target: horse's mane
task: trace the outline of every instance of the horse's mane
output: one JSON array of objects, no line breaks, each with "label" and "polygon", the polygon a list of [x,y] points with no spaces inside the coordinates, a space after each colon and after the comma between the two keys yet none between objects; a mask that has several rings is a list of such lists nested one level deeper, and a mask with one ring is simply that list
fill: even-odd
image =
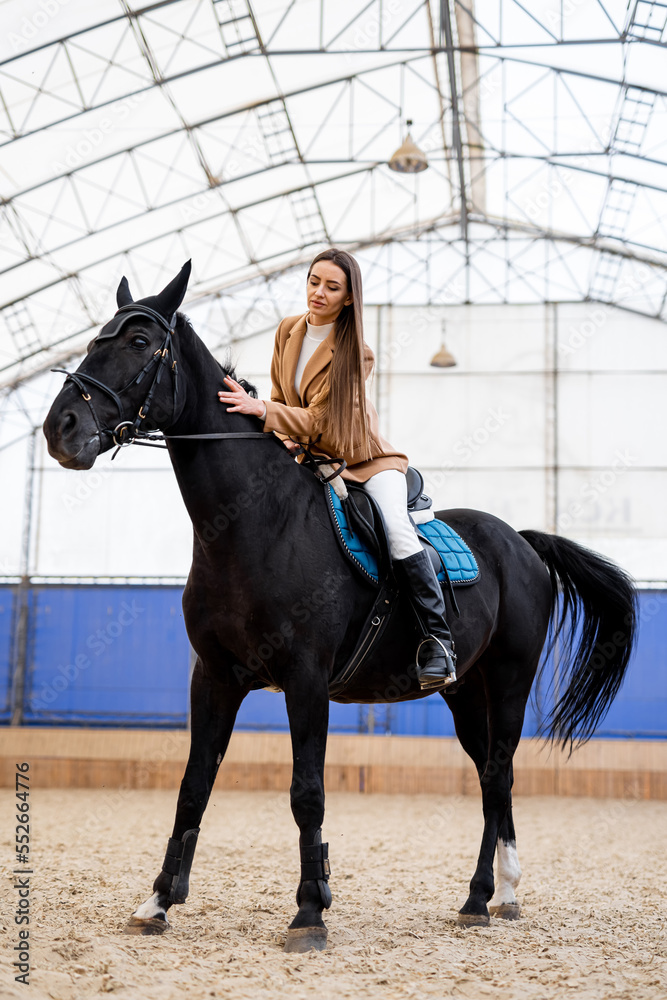
[{"label": "horse's mane", "polygon": [[[236,371],[231,359],[231,354],[229,351],[223,364],[215,358],[214,359],[221,371],[232,378],[240,384],[251,397],[258,398],[258,392],[256,387],[247,380],[237,375]],[[187,329],[193,336],[198,337],[191,321],[187,315],[177,311],[176,330],[182,332]]]}]

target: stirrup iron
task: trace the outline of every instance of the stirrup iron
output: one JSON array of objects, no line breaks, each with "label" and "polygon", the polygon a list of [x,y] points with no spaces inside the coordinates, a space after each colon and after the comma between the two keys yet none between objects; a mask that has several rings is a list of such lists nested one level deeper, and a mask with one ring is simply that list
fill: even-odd
[{"label": "stirrup iron", "polygon": [[[453,649],[448,649],[438,637],[431,633],[421,640],[417,649],[415,660],[417,668],[417,675],[420,686],[422,690],[443,690],[455,683],[457,679],[456,670],[456,655]],[[431,678],[422,679],[421,672],[424,668],[419,664],[419,654],[421,649],[424,644],[431,641],[436,642],[441,648],[447,663],[449,669],[446,676],[434,676]]]}]

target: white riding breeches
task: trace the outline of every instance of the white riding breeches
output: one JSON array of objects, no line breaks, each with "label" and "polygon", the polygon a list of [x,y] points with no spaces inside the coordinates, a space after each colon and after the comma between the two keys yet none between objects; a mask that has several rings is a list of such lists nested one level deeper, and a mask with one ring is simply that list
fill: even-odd
[{"label": "white riding breeches", "polygon": [[416,531],[407,512],[407,483],[406,476],[398,470],[389,469],[377,473],[361,485],[377,502],[382,512],[386,525],[391,555],[394,560],[404,559],[422,550]]}]

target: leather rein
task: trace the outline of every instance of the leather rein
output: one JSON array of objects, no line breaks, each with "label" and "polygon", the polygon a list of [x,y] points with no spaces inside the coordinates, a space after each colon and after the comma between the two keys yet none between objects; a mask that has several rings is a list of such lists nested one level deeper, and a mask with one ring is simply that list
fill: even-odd
[{"label": "leather rein", "polygon": [[[161,347],[157,349],[145,366],[124,386],[116,392],[104,383],[83,372],[70,372],[65,369],[50,369],[56,373],[62,373],[78,387],[91,412],[101,444],[103,435],[110,435],[116,448],[112,456],[112,461],[121,449],[133,444],[150,447],[167,448],[166,440],[211,440],[261,438],[274,441],[276,435],[261,431],[221,432],[175,435],[143,431],[141,425],[148,415],[153,398],[165,367],[170,368],[173,379],[173,408],[175,414],[178,397],[178,369],[173,350],[173,326],[152,310],[146,309],[146,315],[164,327],[166,335]],[[303,461],[323,483],[329,482],[341,473],[346,466],[345,460],[313,455],[301,442],[295,441],[304,457]],[[134,420],[123,420],[123,405],[120,396],[135,384],[139,384],[155,365],[156,370],[146,396]],[[116,405],[120,421],[113,429],[102,426],[86,385],[95,387],[107,395]],[[325,478],[319,471],[319,465],[340,462],[340,467],[331,475]],[[169,354],[174,358],[169,366]]]}]

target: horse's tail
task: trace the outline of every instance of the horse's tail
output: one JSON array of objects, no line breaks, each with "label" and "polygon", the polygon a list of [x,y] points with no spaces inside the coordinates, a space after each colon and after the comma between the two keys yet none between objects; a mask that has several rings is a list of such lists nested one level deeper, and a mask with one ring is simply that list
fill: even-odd
[{"label": "horse's tail", "polygon": [[[555,698],[554,705],[542,724],[541,735],[570,748],[587,741],[606,714],[621,685],[635,643],[637,622],[636,593],[630,577],[614,563],[564,537],[531,530],[518,532],[533,548],[547,567],[552,582],[551,635],[548,652],[558,645],[557,674],[552,682]],[[559,590],[562,596],[559,610]]]}]

